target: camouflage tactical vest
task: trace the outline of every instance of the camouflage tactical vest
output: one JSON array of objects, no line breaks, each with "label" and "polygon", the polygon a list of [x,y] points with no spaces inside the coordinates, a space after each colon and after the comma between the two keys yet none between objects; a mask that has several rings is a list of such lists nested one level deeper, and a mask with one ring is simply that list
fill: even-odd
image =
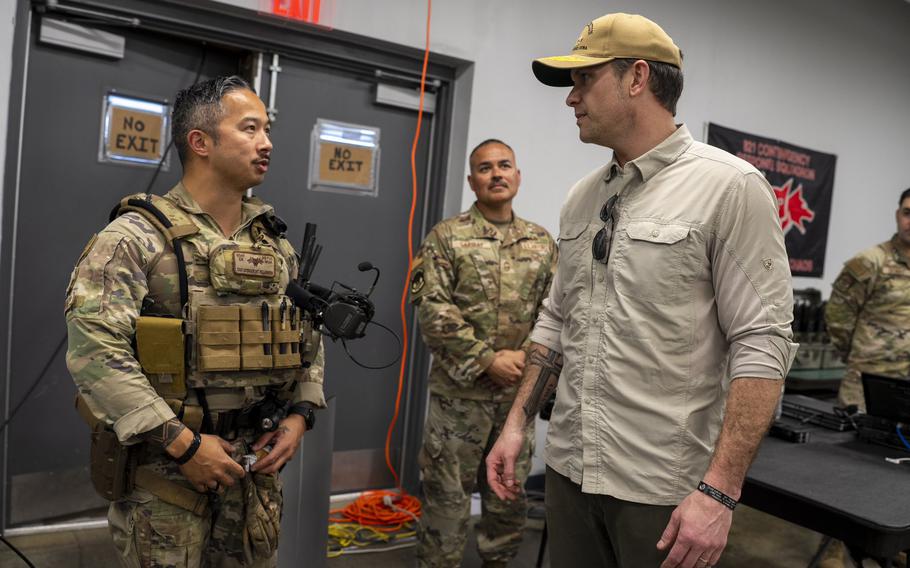
[{"label": "camouflage tactical vest", "polygon": [[188,388],[276,386],[290,395],[297,381],[305,378],[305,368],[314,360],[319,344],[318,332],[314,331],[309,321],[284,293],[292,274],[296,273],[296,258],[292,247],[283,237],[283,223],[258,216],[248,221],[253,239],[251,243],[241,243],[225,237],[167,198],[137,193],[123,199],[111,215],[112,219],[129,212],[137,213],[155,226],[167,240],[176,258],[179,289],[179,316],[174,318],[168,309],[159,310],[153,303],[144,307],[137,326],[137,356],[152,386],[166,401],[184,400]]}]

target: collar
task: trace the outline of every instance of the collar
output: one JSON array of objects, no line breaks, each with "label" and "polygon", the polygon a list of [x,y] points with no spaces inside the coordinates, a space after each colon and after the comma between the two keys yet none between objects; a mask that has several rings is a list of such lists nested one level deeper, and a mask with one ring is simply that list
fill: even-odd
[{"label": "collar", "polygon": [[685,124],[680,124],[672,134],[656,146],[641,156],[628,162],[624,168],[619,165],[615,153],[608,167],[604,178],[606,182],[610,182],[619,172],[631,167],[638,171],[641,176],[643,182],[646,182],[665,167],[674,162],[691,146],[694,140]]},{"label": "collar", "polygon": [[498,228],[486,219],[480,211],[475,202],[468,211],[470,217],[474,228],[474,236],[478,238],[492,238],[502,241],[504,246],[520,240],[531,237],[530,231],[531,227],[529,223],[519,217],[513,212],[512,217],[512,221],[508,230],[507,234],[503,235]]},{"label": "collar", "polygon": [[[186,188],[184,184],[180,181],[164,196],[169,199],[186,212],[195,215],[200,215],[205,213]],[[257,217],[273,210],[272,206],[266,204],[256,197],[251,197],[244,196],[242,199],[242,210],[241,225]]]},{"label": "collar", "polygon": [[893,252],[894,261],[904,264],[906,266],[910,267],[910,257],[906,254],[897,234],[895,233],[890,241]]}]

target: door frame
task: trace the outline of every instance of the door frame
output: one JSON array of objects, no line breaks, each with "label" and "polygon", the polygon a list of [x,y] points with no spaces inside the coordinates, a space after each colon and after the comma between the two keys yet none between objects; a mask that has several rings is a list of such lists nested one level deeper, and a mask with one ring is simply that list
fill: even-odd
[{"label": "door frame", "polygon": [[[139,19],[138,29],[256,52],[302,57],[319,65],[372,74],[377,70],[419,79],[423,50],[338,30],[329,30],[210,0],[119,0],[115,6],[104,0],[17,0],[8,112],[7,146],[0,207],[0,296],[8,300],[0,305],[0,423],[4,423],[19,400],[10,400],[11,337],[16,293],[14,286],[15,258],[29,53],[34,16],[55,15],[55,5]],[[429,55],[426,80],[439,82],[427,179],[421,180],[426,197],[424,210],[415,223],[415,243],[437,222],[459,210],[463,191],[462,172],[467,150],[467,132],[473,81],[473,62],[433,52]],[[410,343],[405,387],[403,417],[398,427],[403,445],[396,460],[404,488],[416,493],[419,481],[417,458],[423,427],[430,355],[416,332],[416,318],[412,315],[409,327]],[[9,487],[7,481],[8,431],[3,429],[0,450],[0,532],[6,532],[8,520]]]}]

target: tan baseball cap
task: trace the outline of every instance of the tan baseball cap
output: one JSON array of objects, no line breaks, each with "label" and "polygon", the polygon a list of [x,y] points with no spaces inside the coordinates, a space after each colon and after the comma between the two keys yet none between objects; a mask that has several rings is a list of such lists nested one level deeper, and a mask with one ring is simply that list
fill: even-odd
[{"label": "tan baseball cap", "polygon": [[570,55],[539,58],[532,62],[532,69],[538,80],[547,85],[563,87],[573,85],[570,74],[572,69],[596,66],[618,58],[632,58],[667,63],[682,69],[682,61],[680,50],[662,28],[652,21],[640,15],[620,13],[614,13],[597,18],[584,27]]}]

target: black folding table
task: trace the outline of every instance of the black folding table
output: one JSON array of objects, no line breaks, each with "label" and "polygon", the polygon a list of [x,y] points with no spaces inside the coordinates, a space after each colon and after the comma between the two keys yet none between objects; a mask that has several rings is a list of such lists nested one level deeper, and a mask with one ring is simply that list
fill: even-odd
[{"label": "black folding table", "polygon": [[890,567],[892,558],[900,551],[910,549],[910,462],[895,464],[887,462],[885,458],[910,457],[910,453],[896,449],[868,444],[858,440],[853,432],[841,433],[814,428],[811,443],[795,444],[769,437],[765,439],[747,476],[740,500],[748,506],[844,542],[854,555],[876,559],[883,567]]}]

